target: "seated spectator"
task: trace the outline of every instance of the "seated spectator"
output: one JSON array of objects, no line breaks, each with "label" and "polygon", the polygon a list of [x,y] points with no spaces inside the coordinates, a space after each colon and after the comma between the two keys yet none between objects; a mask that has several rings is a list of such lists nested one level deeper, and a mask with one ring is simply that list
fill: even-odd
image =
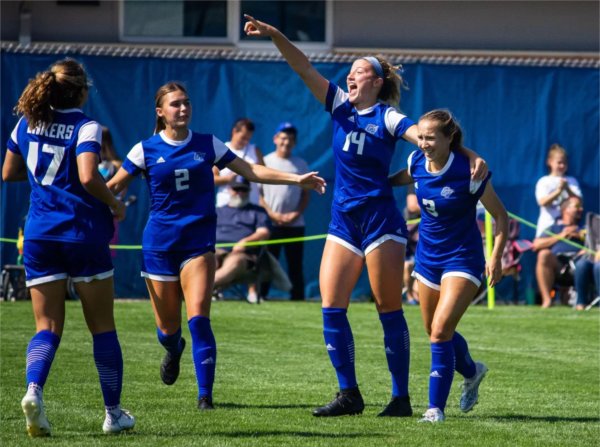
[{"label": "seated spectator", "polygon": [[546,162],[549,169],[549,175],[544,176],[539,179],[536,185],[535,193],[537,202],[540,207],[540,212],[536,229],[536,237],[541,236],[543,231],[551,226],[560,215],[560,204],[568,198],[574,196],[582,198],[582,194],[578,182],[574,177],[566,176],[568,165],[567,153],[565,149],[557,144],[553,144],[549,149]]},{"label": "seated spectator", "polygon": [[533,249],[538,253],[536,267],[536,277],[541,295],[542,299],[542,307],[550,307],[552,303],[551,291],[554,285],[556,277],[560,267],[558,255],[566,255],[573,257],[579,253],[580,249],[572,245],[568,244],[565,240],[570,240],[579,244],[583,244],[582,229],[579,225],[582,213],[582,202],[580,198],[576,196],[570,197],[561,204],[561,218],[547,229],[557,236],[549,236],[543,235],[534,239],[533,244]]},{"label": "seated spectator", "polygon": [[[256,205],[249,203],[250,185],[249,181],[239,175],[230,186],[230,198],[227,205],[217,208],[217,222],[216,243],[237,243],[232,248],[217,248],[217,269],[215,275],[215,289],[220,289],[228,286],[244,275],[255,266],[259,247],[246,247],[243,243],[269,239],[270,235],[270,221],[264,209]],[[258,303],[258,296],[255,284],[250,284],[247,299],[249,303]]]},{"label": "seated spectator", "polygon": [[595,256],[583,256],[576,261],[575,266],[575,288],[577,293],[576,310],[584,310],[587,304],[596,296],[600,295],[600,252],[597,251]]}]

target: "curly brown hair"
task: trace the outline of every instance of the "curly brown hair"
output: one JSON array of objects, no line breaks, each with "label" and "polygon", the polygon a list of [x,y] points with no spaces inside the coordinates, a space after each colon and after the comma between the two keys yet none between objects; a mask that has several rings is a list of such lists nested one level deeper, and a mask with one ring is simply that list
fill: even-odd
[{"label": "curly brown hair", "polygon": [[399,107],[401,95],[401,89],[407,87],[401,74],[402,70],[402,65],[394,65],[382,55],[379,54],[374,56],[379,62],[383,71],[383,84],[378,96],[381,101],[395,108]]},{"label": "curly brown hair", "polygon": [[64,109],[82,106],[82,102],[90,84],[84,67],[74,59],[68,58],[53,64],[48,70],[38,73],[35,78],[30,79],[14,108],[14,112],[18,115],[23,115],[27,119],[29,128],[33,129],[39,126],[46,127],[53,121],[53,109]]}]

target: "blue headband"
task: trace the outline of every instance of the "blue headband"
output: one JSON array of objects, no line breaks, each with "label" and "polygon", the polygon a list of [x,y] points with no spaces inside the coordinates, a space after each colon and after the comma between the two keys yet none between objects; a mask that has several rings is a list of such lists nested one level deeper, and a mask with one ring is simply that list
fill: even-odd
[{"label": "blue headband", "polygon": [[368,62],[372,65],[374,70],[378,77],[383,78],[384,78],[383,68],[378,60],[378,59],[372,56],[367,56],[362,58]]}]

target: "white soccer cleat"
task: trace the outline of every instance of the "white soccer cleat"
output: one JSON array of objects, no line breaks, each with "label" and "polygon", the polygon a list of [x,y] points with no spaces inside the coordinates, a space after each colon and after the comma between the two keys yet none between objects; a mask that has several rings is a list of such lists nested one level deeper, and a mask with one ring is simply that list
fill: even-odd
[{"label": "white soccer cleat", "polygon": [[121,409],[118,418],[110,412],[106,412],[106,417],[103,426],[103,432],[106,434],[117,434],[123,431],[129,430],[133,428],[135,424],[135,417],[126,410]]},{"label": "white soccer cleat", "polygon": [[430,408],[423,414],[423,418],[418,421],[421,423],[439,423],[445,421],[445,417],[443,412],[439,408]]},{"label": "white soccer cleat", "polygon": [[258,295],[254,292],[249,292],[246,299],[248,303],[253,304],[257,304],[259,303],[259,299]]},{"label": "white soccer cleat", "polygon": [[488,370],[485,364],[476,361],[476,373],[474,377],[469,379],[464,379],[462,386],[463,389],[460,400],[460,410],[463,412],[467,412],[471,411],[478,401],[478,389]]},{"label": "white soccer cleat", "polygon": [[21,401],[21,405],[26,418],[28,436],[37,437],[50,436],[51,432],[50,425],[45,414],[43,400],[40,394],[28,392]]}]

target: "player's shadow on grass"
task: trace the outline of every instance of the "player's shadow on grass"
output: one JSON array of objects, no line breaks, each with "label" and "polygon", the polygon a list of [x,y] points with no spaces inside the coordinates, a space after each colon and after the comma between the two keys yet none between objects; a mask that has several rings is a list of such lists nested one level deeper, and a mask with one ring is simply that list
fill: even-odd
[{"label": "player's shadow on grass", "polygon": [[553,422],[551,423],[560,422],[568,422],[583,423],[598,422],[598,417],[572,417],[550,416],[524,415],[520,414],[516,414],[512,415],[495,416],[487,418],[487,419],[510,423],[517,422]]},{"label": "player's shadow on grass", "polygon": [[[316,403],[310,404],[303,403],[295,404],[244,404],[228,402],[222,403],[217,403],[218,408],[235,409],[250,409],[254,408],[271,409],[292,409],[296,408],[312,410],[322,405]],[[365,404],[365,408],[370,407],[375,407],[379,408],[381,405],[371,404]]]}]

